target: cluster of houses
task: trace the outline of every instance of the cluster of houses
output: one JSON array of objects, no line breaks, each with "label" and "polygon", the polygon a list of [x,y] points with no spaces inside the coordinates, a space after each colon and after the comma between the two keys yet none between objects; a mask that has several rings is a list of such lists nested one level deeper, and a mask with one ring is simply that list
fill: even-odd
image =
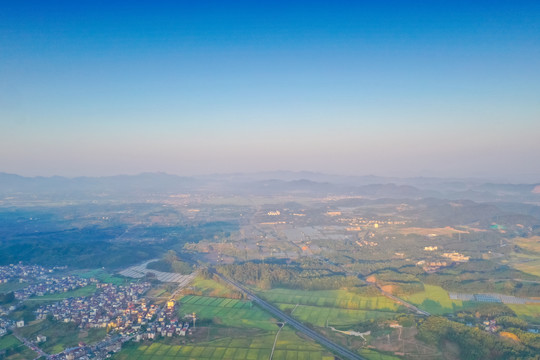
[{"label": "cluster of houses", "polygon": [[87,297],[69,298],[59,302],[39,307],[36,311],[37,318],[41,319],[51,316],[56,320],[66,322],[75,322],[81,328],[108,328],[122,334],[128,334],[138,330],[140,326],[149,323],[159,308],[155,305],[148,305],[142,295],[151,287],[150,283],[135,283],[125,286],[118,286],[111,284],[96,283],[98,290],[94,295]]},{"label": "cluster of houses", "polygon": [[80,342],[77,347],[67,349],[60,353],[48,356],[47,360],[77,360],[100,359],[111,358],[111,353],[115,353],[120,351],[123,342],[129,341],[129,339],[118,336],[114,337],[110,337],[94,345],[90,345]]},{"label": "cluster of houses", "polygon": [[6,318],[0,317],[0,337],[4,336],[9,330],[15,326],[15,322],[11,320]]},{"label": "cluster of houses", "polygon": [[483,322],[484,330],[488,332],[493,333],[497,332],[500,328],[497,324],[496,320],[492,319],[493,320],[487,320]]},{"label": "cluster of houses", "polygon": [[[159,311],[154,322],[148,324],[145,331],[137,334],[134,338],[135,341],[146,340],[153,340],[160,336],[162,337],[185,336],[189,330],[189,322],[185,321],[186,322],[179,321],[176,306],[176,302],[173,300],[169,300],[164,308]],[[192,319],[196,318],[193,314]]]},{"label": "cluster of houses", "polygon": [[[65,299],[54,303],[47,303],[34,311],[37,319],[53,318],[57,321],[76,323],[80,329],[99,328],[106,328],[108,333],[106,338],[91,346],[81,343],[76,347],[67,349],[57,355],[47,355],[50,360],[69,360],[94,358],[101,359],[109,357],[111,353],[120,351],[122,343],[129,341],[153,340],[162,337],[184,336],[191,331],[189,321],[195,321],[195,314],[189,315],[187,321],[178,320],[177,303],[171,299],[164,305],[148,304],[144,295],[151,288],[151,284],[147,282],[134,283],[124,286],[100,282],[94,278],[86,279],[71,275],[61,276],[50,276],[57,268],[48,269],[37,265],[16,264],[0,267],[0,284],[15,281],[31,283],[23,289],[14,291],[15,299],[21,301],[33,296],[42,296],[48,294],[66,292],[92,284],[96,285],[97,291],[92,296]],[[16,309],[18,304],[12,304],[8,309],[0,308],[0,337],[24,325],[24,321],[13,321],[3,317]],[[47,338],[40,334],[36,336],[35,344],[46,342]]]},{"label": "cluster of houses", "polygon": [[0,284],[15,280],[22,282],[27,282],[39,277],[53,272],[55,268],[51,269],[48,269],[38,265],[24,265],[21,263],[17,264],[11,264],[7,266],[0,266]]},{"label": "cluster of houses", "polygon": [[58,277],[46,276],[41,276],[39,283],[30,285],[20,290],[14,292],[16,300],[23,300],[33,296],[43,296],[47,294],[60,293],[69,291],[89,285],[89,281],[90,280],[71,275],[69,276]]}]

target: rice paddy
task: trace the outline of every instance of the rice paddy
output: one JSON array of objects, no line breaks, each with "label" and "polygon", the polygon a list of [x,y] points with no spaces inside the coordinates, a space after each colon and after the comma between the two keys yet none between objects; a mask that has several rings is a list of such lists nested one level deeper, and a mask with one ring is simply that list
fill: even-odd
[{"label": "rice paddy", "polygon": [[395,315],[395,313],[386,311],[364,310],[340,309],[341,308],[324,307],[301,305],[282,304],[278,306],[282,310],[287,310],[292,311],[292,315],[299,320],[303,322],[310,323],[317,326],[323,327],[327,325],[332,326],[347,326],[356,324],[368,320],[381,320],[392,319]]},{"label": "rice paddy", "polygon": [[[189,314],[196,313],[198,324],[192,334],[184,338],[159,338],[152,342],[132,343],[126,344],[120,353],[115,355],[114,359],[125,360],[215,359],[268,360],[279,329],[278,320],[249,301],[230,298],[235,293],[219,282],[198,277],[191,285],[191,291],[198,295],[183,295],[178,300],[178,312],[180,318]],[[398,306],[385,297],[366,297],[344,291],[316,291],[316,292],[276,289],[265,293],[282,302],[278,304],[281,308],[291,310],[295,307],[294,316],[319,326],[325,326],[327,321],[332,325],[347,325],[373,318],[390,318],[394,316]],[[272,358],[276,360],[331,360],[335,357],[320,345],[310,339],[304,337],[286,325],[279,333]],[[368,359],[384,360],[392,358],[364,348],[361,353]]]},{"label": "rice paddy", "polygon": [[222,324],[235,327],[250,327],[273,331],[277,330],[276,320],[258,307],[252,306],[251,302],[234,299],[187,295],[180,299],[181,306],[179,311],[181,315],[196,313],[198,318],[213,320],[214,324]]},{"label": "rice paddy", "polygon": [[[228,337],[212,341],[181,345],[173,345],[157,342],[149,344],[142,344],[132,343],[126,346],[115,358],[121,360],[156,360],[189,359],[208,359],[223,360],[227,359],[250,360],[269,360],[275,337],[275,332],[254,336],[249,336],[249,332],[245,331],[243,336]],[[274,360],[331,360],[335,358],[317,344],[298,337],[294,331],[285,328],[279,335],[273,355]]]},{"label": "rice paddy", "polygon": [[334,290],[312,291],[284,289],[279,288],[263,292],[259,292],[259,295],[268,301],[275,304],[295,304],[314,306],[354,310],[371,310],[393,312],[398,311],[399,305],[390,299],[383,296],[365,296],[342,290]]}]

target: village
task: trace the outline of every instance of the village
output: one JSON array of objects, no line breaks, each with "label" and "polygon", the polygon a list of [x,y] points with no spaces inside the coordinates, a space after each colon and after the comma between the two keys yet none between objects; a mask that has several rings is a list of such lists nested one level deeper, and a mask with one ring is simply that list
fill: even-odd
[{"label": "village", "polygon": [[101,328],[107,331],[106,337],[97,343],[89,345],[82,342],[57,354],[47,354],[40,349],[40,345],[48,341],[47,336],[40,334],[31,339],[24,338],[20,339],[27,347],[49,359],[66,360],[95,358],[99,359],[109,357],[111,353],[120,352],[122,343],[132,340],[137,341],[147,340],[152,341],[161,337],[185,336],[191,332],[190,323],[194,322],[195,315],[187,315],[185,319],[179,319],[177,303],[172,298],[161,305],[149,303],[145,295],[152,286],[149,282],[139,280],[125,285],[116,285],[100,281],[95,278],[86,279],[75,275],[67,275],[56,277],[49,275],[56,270],[34,265],[16,265],[0,267],[0,278],[3,283],[30,283],[30,285],[12,292],[14,296],[8,307],[0,307],[0,337],[12,333],[17,336],[17,329],[27,325],[24,320],[14,320],[9,318],[10,313],[14,312],[29,298],[65,292],[91,285],[95,286],[96,292],[90,296],[70,297],[54,302],[48,302],[38,307],[34,312],[36,321],[49,320],[62,323],[74,323],[82,331]]},{"label": "village", "polygon": [[46,276],[40,277],[40,283],[30,285],[23,289],[14,292],[15,298],[18,300],[22,300],[27,299],[33,296],[43,296],[47,294],[50,294],[66,292],[87,286],[91,283],[87,280],[76,276],[68,276],[56,277]]},{"label": "village", "polygon": [[9,282],[15,279],[20,282],[28,282],[37,278],[44,275],[52,273],[59,268],[57,267],[48,269],[44,267],[37,265],[24,265],[21,263],[17,264],[11,264],[8,266],[0,266],[0,284]]}]

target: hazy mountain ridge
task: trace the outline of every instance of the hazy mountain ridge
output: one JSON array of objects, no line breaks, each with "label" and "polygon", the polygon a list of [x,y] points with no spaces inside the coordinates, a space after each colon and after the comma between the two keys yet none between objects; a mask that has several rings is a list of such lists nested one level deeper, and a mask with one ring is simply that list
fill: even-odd
[{"label": "hazy mountain ridge", "polygon": [[479,179],[410,178],[390,178],[374,176],[361,176],[357,177],[333,175],[308,172],[265,172],[245,174],[221,174],[189,177],[160,173],[144,173],[136,175],[123,175],[99,177],[80,177],[70,178],[58,176],[48,177],[26,177],[14,174],[0,173],[0,194],[7,196],[17,194],[29,194],[38,195],[43,194],[60,196],[77,194],[94,195],[120,194],[129,195],[159,194],[163,195],[186,192],[206,192],[269,195],[292,193],[305,193],[321,195],[350,195],[380,198],[388,197],[399,198],[423,198],[432,197],[454,199],[468,199],[476,201],[540,201],[540,194],[532,192],[539,184],[516,184],[483,182]]}]

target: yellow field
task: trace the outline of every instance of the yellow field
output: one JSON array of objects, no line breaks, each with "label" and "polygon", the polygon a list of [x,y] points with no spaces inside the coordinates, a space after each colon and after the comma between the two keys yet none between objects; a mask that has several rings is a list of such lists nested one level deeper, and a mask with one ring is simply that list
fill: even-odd
[{"label": "yellow field", "polygon": [[451,236],[452,234],[463,233],[470,233],[467,231],[458,230],[448,226],[443,228],[422,228],[414,227],[404,228],[399,230],[400,233],[405,235],[412,234],[416,234],[426,236]]},{"label": "yellow field", "polygon": [[530,322],[536,323],[540,323],[540,304],[524,304],[526,305],[518,304],[508,304],[508,308],[509,307],[515,312],[517,316],[526,320]]},{"label": "yellow field", "polygon": [[540,276],[540,236],[535,236],[528,238],[514,238],[514,244],[525,250],[531,252],[539,254],[537,255],[533,254],[517,253],[513,253],[509,262],[509,264],[516,269],[536,276]]},{"label": "yellow field", "polygon": [[438,286],[424,284],[424,291],[402,297],[407,301],[415,305],[424,310],[436,315],[451,313],[464,307],[463,301],[450,299],[447,291]]},{"label": "yellow field", "polygon": [[526,238],[515,238],[514,240],[516,244],[520,247],[529,251],[540,253],[540,236],[532,236],[534,237]]}]

